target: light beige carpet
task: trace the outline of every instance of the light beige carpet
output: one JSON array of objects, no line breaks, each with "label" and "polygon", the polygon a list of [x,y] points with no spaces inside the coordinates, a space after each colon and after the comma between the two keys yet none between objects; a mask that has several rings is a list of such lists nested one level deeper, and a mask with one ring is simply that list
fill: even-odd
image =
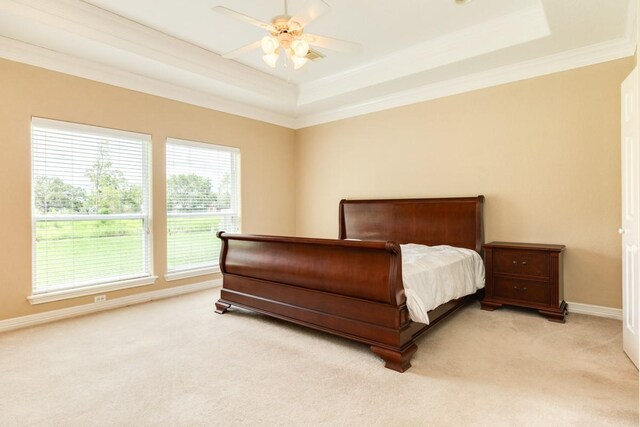
[{"label": "light beige carpet", "polygon": [[638,424],[638,374],[621,349],[621,322],[572,313],[565,324],[552,323],[530,312],[505,309],[485,313],[477,304],[465,308],[420,339],[411,370],[401,374],[383,368],[382,362],[363,345],[237,309],[222,316],[213,313],[217,289],[78,318],[0,335],[0,426],[85,426],[316,425],[551,426],[622,426]]}]

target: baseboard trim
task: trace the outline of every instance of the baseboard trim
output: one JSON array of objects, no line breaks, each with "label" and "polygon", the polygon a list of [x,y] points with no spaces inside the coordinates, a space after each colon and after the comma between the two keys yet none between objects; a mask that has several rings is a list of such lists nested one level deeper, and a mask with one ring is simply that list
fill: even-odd
[{"label": "baseboard trim", "polygon": [[593,305],[578,303],[571,302],[567,302],[568,306],[569,313],[585,314],[595,316],[609,318],[618,320],[622,321],[622,310],[614,308],[602,306]]},{"label": "baseboard trim", "polygon": [[[91,303],[63,309],[49,311],[0,321],[0,333],[78,316],[147,302],[214,288],[221,286],[219,279],[215,279],[193,284],[162,289],[109,300],[99,303]],[[570,302],[567,302],[570,313],[583,314],[614,319],[622,321],[622,310],[609,307]]]},{"label": "baseboard trim", "polygon": [[78,306],[44,312],[0,321],[0,333],[69,318],[78,316],[147,302],[199,291],[214,288],[221,286],[220,281],[214,279],[193,284],[168,288],[159,290],[141,293],[97,303],[84,304]]}]

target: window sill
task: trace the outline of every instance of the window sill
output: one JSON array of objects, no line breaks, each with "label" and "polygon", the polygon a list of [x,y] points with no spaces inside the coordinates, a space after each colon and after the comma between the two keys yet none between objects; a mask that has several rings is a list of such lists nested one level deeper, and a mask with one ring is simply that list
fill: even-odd
[{"label": "window sill", "polygon": [[154,284],[158,277],[156,276],[149,276],[145,277],[90,286],[79,288],[48,292],[39,294],[35,294],[27,297],[28,301],[33,305],[74,298],[106,292],[150,285]]},{"label": "window sill", "polygon": [[200,276],[205,275],[211,274],[220,273],[220,269],[218,265],[214,267],[210,267],[194,269],[177,271],[169,272],[164,275],[165,281],[171,281]]}]

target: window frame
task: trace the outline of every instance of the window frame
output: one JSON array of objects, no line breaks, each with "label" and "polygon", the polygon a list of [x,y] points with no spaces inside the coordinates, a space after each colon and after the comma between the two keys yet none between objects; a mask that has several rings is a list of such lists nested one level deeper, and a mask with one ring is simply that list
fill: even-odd
[{"label": "window frame", "polygon": [[[169,240],[168,236],[169,218],[218,217],[229,217],[236,216],[238,219],[238,232],[240,233],[242,229],[241,196],[241,150],[237,147],[229,146],[171,137],[167,137],[165,141],[165,191],[169,178],[169,167],[168,148],[170,144],[214,150],[230,152],[236,156],[235,160],[232,164],[232,172],[230,176],[232,186],[235,190],[236,197],[231,199],[231,212],[213,212],[170,213],[166,210],[167,225],[165,229],[166,243],[166,272],[163,277],[167,281],[171,281],[211,274],[220,273],[219,261],[215,261],[215,265],[191,268],[175,269],[173,270],[169,269]],[[168,199],[168,194],[165,194],[165,209],[167,209]],[[235,166],[235,175],[233,170]]]},{"label": "window frame", "polygon": [[[154,284],[158,277],[154,274],[153,241],[153,208],[152,173],[152,139],[151,135],[138,132],[133,132],[99,126],[82,124],[36,117],[32,117],[30,123],[31,147],[31,172],[30,176],[31,196],[31,212],[32,234],[31,238],[32,250],[32,294],[26,298],[32,304],[38,304],[117,290],[150,285]],[[104,135],[106,139],[116,137],[139,140],[143,145],[142,185],[145,192],[142,203],[146,212],[125,214],[80,214],[38,215],[35,211],[35,193],[34,188],[35,178],[34,131],[36,127],[50,128],[63,132],[89,133],[95,135]],[[37,226],[38,222],[59,221],[131,220],[129,219],[141,219],[143,224],[144,242],[142,249],[142,255],[148,270],[140,275],[134,274],[125,276],[74,282],[66,286],[47,289],[43,287],[36,288],[37,272]]]}]

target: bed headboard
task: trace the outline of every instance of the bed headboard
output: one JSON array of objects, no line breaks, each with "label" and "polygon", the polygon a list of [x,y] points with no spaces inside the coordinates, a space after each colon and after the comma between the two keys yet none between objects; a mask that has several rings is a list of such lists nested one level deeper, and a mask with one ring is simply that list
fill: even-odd
[{"label": "bed headboard", "polygon": [[355,239],[385,241],[390,240],[401,244],[414,243],[432,246],[442,244],[472,249],[480,253],[484,242],[483,227],[483,209],[484,195],[475,197],[373,200],[341,200],[339,209],[340,225],[339,239],[351,238]]}]

